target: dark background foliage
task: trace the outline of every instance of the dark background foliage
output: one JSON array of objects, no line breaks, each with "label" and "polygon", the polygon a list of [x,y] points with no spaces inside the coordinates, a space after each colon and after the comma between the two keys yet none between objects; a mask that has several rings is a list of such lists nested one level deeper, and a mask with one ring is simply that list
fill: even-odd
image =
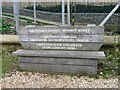
[{"label": "dark background foliage", "polygon": [[[115,6],[114,5],[104,6],[98,6],[86,5],[88,6],[84,5],[77,4],[76,7],[76,13],[109,13]],[[43,7],[39,5],[35,7],[37,8],[36,9],[41,11],[45,11],[54,12],[58,13],[62,11],[61,9],[61,5],[52,6],[44,7]],[[33,6],[28,6],[30,7],[26,7],[26,9],[30,9],[33,10]],[[65,5],[65,12],[67,12],[67,5]],[[116,13],[120,13],[120,7],[116,12]],[[74,5],[72,8],[72,12],[74,12]],[[71,8],[71,5],[70,6]]]}]

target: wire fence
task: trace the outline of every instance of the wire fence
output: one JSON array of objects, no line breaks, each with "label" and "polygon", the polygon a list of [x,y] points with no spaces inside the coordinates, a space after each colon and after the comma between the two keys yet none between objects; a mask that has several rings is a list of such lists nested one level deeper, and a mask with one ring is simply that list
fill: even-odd
[{"label": "wire fence", "polygon": [[[75,2],[75,1],[78,3],[76,4],[80,4],[89,5],[87,4],[92,5],[112,5],[113,4],[114,5],[120,0],[69,0]],[[49,6],[53,6],[61,4],[60,0],[45,0],[45,2],[37,2],[36,5],[40,5],[45,7]],[[31,3],[30,0],[24,0],[24,2],[20,2],[20,7],[24,7],[23,8],[25,7],[32,6],[34,5],[32,1]],[[3,0],[3,6],[8,6],[12,7],[13,6],[13,2],[7,2],[9,1],[5,2]],[[36,1],[37,1],[38,0],[36,0]],[[50,3],[47,3],[48,2]]]},{"label": "wire fence", "polygon": [[[103,19],[107,16],[108,13],[76,13],[76,23],[77,25],[81,25],[94,24],[99,25]],[[49,23],[49,22],[53,22],[61,24],[62,20],[61,22],[62,18],[62,13],[57,13],[42,11],[36,10],[36,16],[37,20],[42,21],[40,22],[44,21],[43,22],[45,21]],[[120,34],[120,15],[119,13],[115,13],[107,22],[105,26],[106,28],[105,32],[109,34],[107,35]],[[25,7],[27,6],[22,5],[22,7],[20,9],[20,15],[23,16],[30,17],[34,19],[33,16],[34,18],[34,10],[32,10],[24,8]],[[2,6],[3,13],[10,14],[14,14],[13,10],[13,6],[10,7],[10,6],[3,4],[3,8]],[[44,6],[45,6],[45,3],[37,3],[37,5]],[[55,4],[51,4],[54,5],[58,5],[61,3],[53,3]],[[29,6],[33,5],[32,1],[28,6]],[[67,13],[65,13],[65,17],[67,17]],[[13,5],[13,3],[8,3],[11,4]],[[28,4],[23,3],[26,5]],[[20,24],[22,24],[21,22]],[[50,3],[49,4],[50,6]],[[74,13],[73,14],[74,16]],[[66,21],[67,23],[67,20]],[[32,22],[31,23],[32,25]]]}]

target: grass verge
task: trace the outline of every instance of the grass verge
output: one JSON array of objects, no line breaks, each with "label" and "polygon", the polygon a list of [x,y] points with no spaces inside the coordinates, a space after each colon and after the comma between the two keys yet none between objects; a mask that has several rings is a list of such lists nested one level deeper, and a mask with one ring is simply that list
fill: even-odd
[{"label": "grass verge", "polygon": [[119,44],[118,46],[114,45],[115,46],[109,47],[109,50],[108,47],[104,47],[103,50],[105,51],[106,59],[102,60],[99,60],[98,70],[99,69],[98,71],[99,75],[103,76],[103,77],[107,78],[115,76],[119,76],[120,74],[120,50],[119,46],[120,48]]},{"label": "grass verge", "polygon": [[17,68],[17,60],[18,58],[14,56],[12,56],[12,52],[15,50],[2,50],[1,55],[2,53],[2,74],[0,75],[5,76],[5,74],[11,72],[12,70]]}]

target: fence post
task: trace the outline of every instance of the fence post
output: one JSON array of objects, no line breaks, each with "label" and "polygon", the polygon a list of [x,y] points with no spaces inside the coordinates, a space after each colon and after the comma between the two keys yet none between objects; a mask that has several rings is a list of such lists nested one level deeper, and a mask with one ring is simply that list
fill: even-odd
[{"label": "fence post", "polygon": [[0,18],[2,18],[2,0],[0,0]]},{"label": "fence post", "polygon": [[68,25],[70,25],[70,1],[68,0],[67,3],[67,10],[68,16],[67,14],[68,20]]},{"label": "fence post", "polygon": [[36,0],[34,0],[34,24],[36,24]]},{"label": "fence post", "polygon": [[16,1],[14,0],[14,4],[13,2],[14,6],[14,18],[16,22],[16,31],[18,34],[19,26],[19,16],[20,12],[19,14],[20,3],[19,0]]},{"label": "fence post", "polygon": [[65,4],[64,0],[62,0],[62,25],[65,25]]}]

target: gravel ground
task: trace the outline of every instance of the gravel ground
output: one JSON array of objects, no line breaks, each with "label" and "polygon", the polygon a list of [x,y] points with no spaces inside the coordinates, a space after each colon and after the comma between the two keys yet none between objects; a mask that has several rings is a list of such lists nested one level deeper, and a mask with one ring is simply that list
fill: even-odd
[{"label": "gravel ground", "polygon": [[53,75],[37,73],[28,72],[24,72],[16,71],[17,72],[12,72],[12,74],[9,74],[2,79],[2,88],[118,88],[118,80],[117,76],[116,78],[103,79],[103,78],[96,79],[94,78],[90,78],[87,76],[79,76],[81,77],[73,76],[73,77],[65,75]]}]

